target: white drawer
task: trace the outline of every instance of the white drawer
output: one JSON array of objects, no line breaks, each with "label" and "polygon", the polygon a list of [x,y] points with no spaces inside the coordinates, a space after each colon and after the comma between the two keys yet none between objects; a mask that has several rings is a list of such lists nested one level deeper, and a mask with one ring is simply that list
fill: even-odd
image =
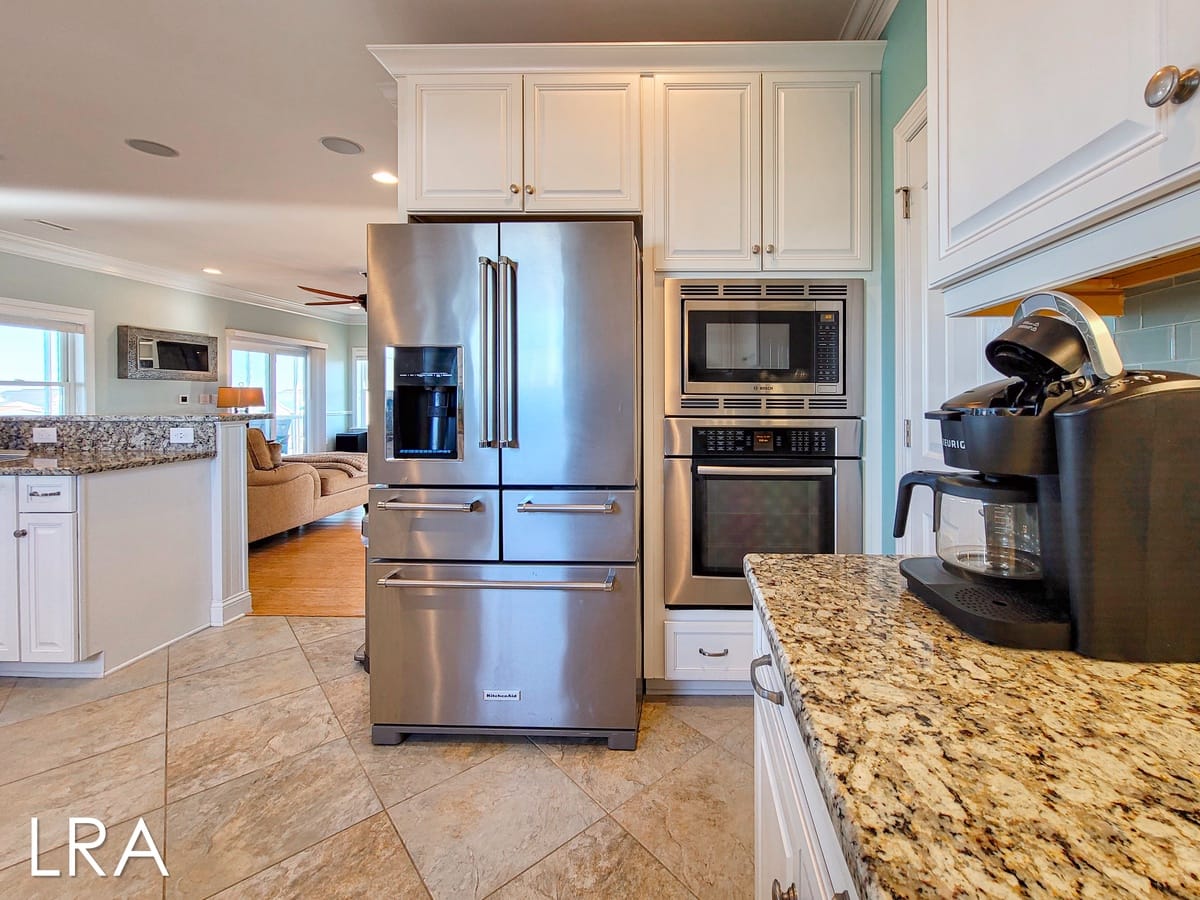
[{"label": "white drawer", "polygon": [[748,681],[753,641],[752,622],[669,622],[665,622],[665,675],[666,679]]},{"label": "white drawer", "polygon": [[28,512],[74,512],[76,507],[75,486],[75,476],[19,476],[18,481],[18,511],[23,513]]}]

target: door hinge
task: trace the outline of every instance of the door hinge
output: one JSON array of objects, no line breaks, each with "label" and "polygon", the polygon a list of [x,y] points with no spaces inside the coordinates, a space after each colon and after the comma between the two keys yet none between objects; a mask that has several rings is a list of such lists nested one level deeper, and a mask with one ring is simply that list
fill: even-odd
[{"label": "door hinge", "polygon": [[911,420],[906,418],[904,421],[904,446],[909,449],[912,446],[911,441]]},{"label": "door hinge", "polygon": [[910,190],[908,186],[904,186],[896,189],[894,193],[902,195],[901,199],[902,205],[902,218],[907,220],[911,218],[910,213]]}]

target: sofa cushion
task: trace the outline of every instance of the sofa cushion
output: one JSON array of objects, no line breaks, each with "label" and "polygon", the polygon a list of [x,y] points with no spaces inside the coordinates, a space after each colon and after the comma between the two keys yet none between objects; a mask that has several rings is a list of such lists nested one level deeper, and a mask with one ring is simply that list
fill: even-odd
[{"label": "sofa cushion", "polygon": [[271,470],[274,466],[264,433],[259,428],[247,428],[247,447],[248,457],[254,468],[261,470]]},{"label": "sofa cushion", "polygon": [[317,468],[316,471],[321,483],[321,496],[327,496],[356,488],[366,483],[366,475],[352,477],[347,473],[339,469],[325,468]]},{"label": "sofa cushion", "polygon": [[273,468],[280,466],[282,463],[282,445],[276,441],[271,441],[267,444]]}]

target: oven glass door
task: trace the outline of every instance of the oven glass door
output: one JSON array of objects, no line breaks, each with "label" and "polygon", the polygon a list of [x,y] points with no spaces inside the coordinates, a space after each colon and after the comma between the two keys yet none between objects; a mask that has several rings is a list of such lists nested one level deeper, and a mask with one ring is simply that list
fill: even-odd
[{"label": "oven glass door", "polygon": [[802,466],[731,464],[729,460],[697,458],[693,460],[692,552],[693,575],[742,577],[742,558],[749,553],[832,553],[835,548],[835,469],[833,461],[808,461]]}]

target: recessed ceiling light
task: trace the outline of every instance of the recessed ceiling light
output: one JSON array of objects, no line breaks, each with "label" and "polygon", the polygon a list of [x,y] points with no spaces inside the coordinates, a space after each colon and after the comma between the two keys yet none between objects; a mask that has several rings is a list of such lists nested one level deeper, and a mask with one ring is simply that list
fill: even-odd
[{"label": "recessed ceiling light", "polygon": [[222,270],[212,267],[206,267],[202,269],[203,273],[211,275],[219,275],[223,274]]},{"label": "recessed ceiling light", "polygon": [[373,180],[380,183],[390,185],[394,185],[398,183],[398,177],[391,173],[386,171],[377,171],[371,175]]},{"label": "recessed ceiling light", "polygon": [[320,143],[327,149],[333,152],[349,155],[359,154],[363,151],[363,147],[359,144],[346,138],[334,136],[325,136],[320,139]]},{"label": "recessed ceiling light", "polygon": [[133,149],[152,155],[163,157],[179,157],[179,151],[167,145],[154,141],[143,139],[126,139],[125,143]]}]

